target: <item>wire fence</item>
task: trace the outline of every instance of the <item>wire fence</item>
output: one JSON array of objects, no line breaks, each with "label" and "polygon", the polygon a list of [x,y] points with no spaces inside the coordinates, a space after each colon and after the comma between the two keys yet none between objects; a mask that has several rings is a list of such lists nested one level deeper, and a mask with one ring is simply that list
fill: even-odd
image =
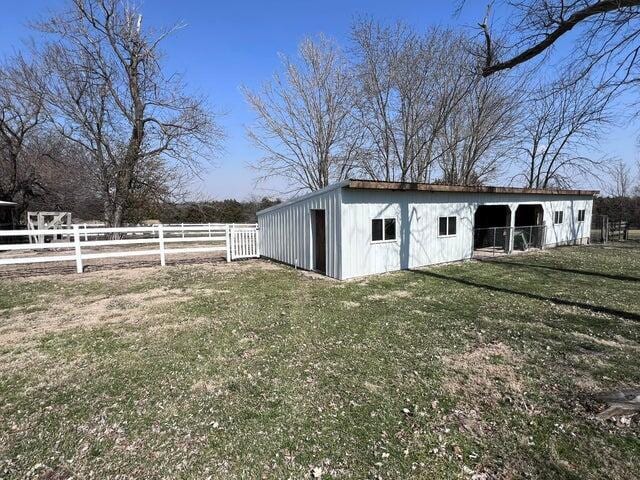
[{"label": "wire fence", "polygon": [[630,232],[632,231],[630,222],[622,220],[611,220],[607,215],[593,215],[592,218],[590,233],[590,243],[606,243],[612,241],[624,241],[630,239]]},{"label": "wire fence", "polygon": [[525,251],[531,248],[536,248],[540,249],[543,248],[546,234],[546,226],[542,225],[515,227],[514,232],[513,246],[514,250],[520,250]]},{"label": "wire fence", "polygon": [[506,227],[494,227],[478,228],[474,229],[474,251],[488,253],[492,255],[503,253],[510,253],[514,250],[526,251],[532,248],[544,248],[546,229],[544,225],[532,225],[528,226]]},{"label": "wire fence", "polygon": [[489,227],[487,228],[478,228],[474,229],[474,250],[480,250],[491,251],[492,255],[498,252],[507,252],[510,244],[511,227]]}]

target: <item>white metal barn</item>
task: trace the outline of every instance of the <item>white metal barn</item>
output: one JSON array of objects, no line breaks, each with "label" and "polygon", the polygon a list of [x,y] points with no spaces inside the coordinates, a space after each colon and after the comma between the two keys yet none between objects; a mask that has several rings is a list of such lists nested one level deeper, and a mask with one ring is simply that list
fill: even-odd
[{"label": "white metal barn", "polygon": [[587,243],[589,238],[593,199],[597,191],[583,190],[548,190],[505,187],[471,187],[415,183],[384,182],[360,180],[347,180],[258,212],[262,256],[286,263],[302,269],[318,271],[338,280],[467,259],[476,256],[568,244]]}]

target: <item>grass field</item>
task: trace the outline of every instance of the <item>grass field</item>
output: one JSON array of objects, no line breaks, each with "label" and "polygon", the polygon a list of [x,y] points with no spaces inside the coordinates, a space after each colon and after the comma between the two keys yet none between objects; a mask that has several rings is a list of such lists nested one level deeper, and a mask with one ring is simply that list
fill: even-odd
[{"label": "grass field", "polygon": [[0,279],[0,478],[262,478],[508,478],[633,479],[640,473],[640,426],[637,418],[602,421],[595,416],[602,407],[591,396],[598,392],[640,385],[640,245],[629,242],[623,246],[562,248],[485,263],[469,262],[342,283],[318,278],[265,262],[130,269],[44,277]]}]

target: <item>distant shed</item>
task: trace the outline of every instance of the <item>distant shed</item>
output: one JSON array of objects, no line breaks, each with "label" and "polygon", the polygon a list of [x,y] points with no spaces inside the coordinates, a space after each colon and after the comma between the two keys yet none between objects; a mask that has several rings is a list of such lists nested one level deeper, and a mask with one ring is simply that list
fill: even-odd
[{"label": "distant shed", "polygon": [[490,252],[511,253],[516,249],[539,248],[561,245],[587,243],[589,238],[593,199],[598,192],[593,190],[539,189],[481,186],[477,187],[357,180],[347,180],[258,212],[262,255],[306,270],[314,270],[337,279],[344,279],[467,259]]}]

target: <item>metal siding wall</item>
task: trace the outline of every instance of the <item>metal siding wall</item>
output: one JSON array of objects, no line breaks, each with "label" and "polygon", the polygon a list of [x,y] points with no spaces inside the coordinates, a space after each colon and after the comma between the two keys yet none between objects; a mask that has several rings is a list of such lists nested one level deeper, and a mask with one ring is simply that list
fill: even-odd
[{"label": "metal siding wall", "polygon": [[[471,257],[472,227],[469,219],[474,217],[472,207],[454,194],[432,194],[424,192],[392,192],[376,190],[352,190],[344,189],[343,194],[342,224],[343,238],[342,270],[344,278],[348,278],[415,267],[467,258]],[[396,241],[376,243],[371,243],[371,218],[396,217]],[[438,237],[438,216],[458,216],[457,236],[444,238]]]},{"label": "metal siding wall", "polygon": [[[490,194],[432,192],[364,190],[343,189],[342,224],[342,279],[471,258],[472,254],[474,213],[478,205],[505,204],[516,206],[522,204],[543,204],[544,222],[547,226],[546,244],[572,243],[589,236],[592,200],[584,197],[555,197],[552,201],[548,195]],[[393,242],[371,243],[371,218],[395,217],[397,224],[397,240]],[[439,216],[457,216],[457,235],[453,237],[438,237],[438,220]],[[553,226],[553,210],[564,210],[564,224]],[[584,223],[577,223],[577,211],[583,208],[587,210]]]},{"label": "metal siding wall", "polygon": [[[576,243],[583,241],[590,236],[591,221],[593,201],[578,197],[575,197],[560,201],[550,201],[543,204],[545,221],[547,227],[545,244],[550,245],[558,245]],[[558,225],[553,224],[554,211],[564,211],[564,216],[563,223]],[[577,222],[578,210],[585,209],[585,222]]]},{"label": "metal siding wall", "polygon": [[341,188],[337,188],[266,212],[258,215],[258,221],[262,243],[262,255],[309,271],[312,267],[311,209],[324,209],[326,225],[326,263],[327,275],[334,278],[340,278],[340,222]]}]

